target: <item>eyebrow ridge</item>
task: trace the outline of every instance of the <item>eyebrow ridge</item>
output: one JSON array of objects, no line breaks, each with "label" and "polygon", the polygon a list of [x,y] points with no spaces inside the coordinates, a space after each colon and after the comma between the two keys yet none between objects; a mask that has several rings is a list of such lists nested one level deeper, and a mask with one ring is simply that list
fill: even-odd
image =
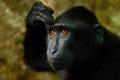
[{"label": "eyebrow ridge", "polygon": [[69,24],[65,23],[57,23],[53,25],[48,28],[54,29],[59,28],[57,29],[62,28],[73,29],[73,26]]}]

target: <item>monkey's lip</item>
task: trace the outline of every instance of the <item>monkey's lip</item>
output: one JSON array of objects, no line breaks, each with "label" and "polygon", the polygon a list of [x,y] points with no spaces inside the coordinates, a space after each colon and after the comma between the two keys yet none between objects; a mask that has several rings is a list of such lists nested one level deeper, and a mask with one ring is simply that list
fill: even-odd
[{"label": "monkey's lip", "polygon": [[51,61],[49,62],[51,67],[55,70],[57,71],[63,69],[64,68],[64,64],[60,61]]}]

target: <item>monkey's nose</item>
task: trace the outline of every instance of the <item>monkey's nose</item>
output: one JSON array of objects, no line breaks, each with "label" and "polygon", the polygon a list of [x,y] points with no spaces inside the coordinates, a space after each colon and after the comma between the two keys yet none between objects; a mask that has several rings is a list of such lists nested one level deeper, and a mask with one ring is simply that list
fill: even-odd
[{"label": "monkey's nose", "polygon": [[57,51],[58,50],[53,50],[52,53],[53,56]]}]

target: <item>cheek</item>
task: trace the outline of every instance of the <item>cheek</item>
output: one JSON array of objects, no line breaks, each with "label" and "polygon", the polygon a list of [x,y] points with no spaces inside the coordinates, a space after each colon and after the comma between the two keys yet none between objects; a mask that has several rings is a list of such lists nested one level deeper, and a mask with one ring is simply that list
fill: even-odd
[{"label": "cheek", "polygon": [[51,39],[50,41],[49,39],[47,42],[47,51],[50,50],[52,43]]},{"label": "cheek", "polygon": [[[74,57],[74,54],[73,51],[70,48],[67,48],[68,47],[64,48],[63,54],[64,53],[63,55],[64,55],[64,60],[63,61],[65,61],[63,62],[64,64],[66,64],[66,67],[68,68],[73,65],[72,64],[75,62],[75,57]],[[65,63],[64,62],[65,62]]]},{"label": "cheek", "polygon": [[69,59],[69,62],[73,60],[74,50],[73,52],[73,47],[74,47],[70,42],[66,40],[66,42],[65,40],[63,45],[65,46],[61,46],[62,48],[61,47],[60,51],[62,54],[63,55],[64,55],[66,59]]}]

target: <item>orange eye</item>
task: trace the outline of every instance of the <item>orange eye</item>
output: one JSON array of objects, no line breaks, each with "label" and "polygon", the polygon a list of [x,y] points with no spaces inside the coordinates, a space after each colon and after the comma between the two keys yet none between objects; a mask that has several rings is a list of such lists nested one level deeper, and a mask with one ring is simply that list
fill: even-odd
[{"label": "orange eye", "polygon": [[66,34],[67,36],[68,32],[67,30],[62,30],[61,33],[61,35],[65,36]]},{"label": "orange eye", "polygon": [[55,30],[51,30],[49,34],[52,36],[56,34],[56,31]]}]

